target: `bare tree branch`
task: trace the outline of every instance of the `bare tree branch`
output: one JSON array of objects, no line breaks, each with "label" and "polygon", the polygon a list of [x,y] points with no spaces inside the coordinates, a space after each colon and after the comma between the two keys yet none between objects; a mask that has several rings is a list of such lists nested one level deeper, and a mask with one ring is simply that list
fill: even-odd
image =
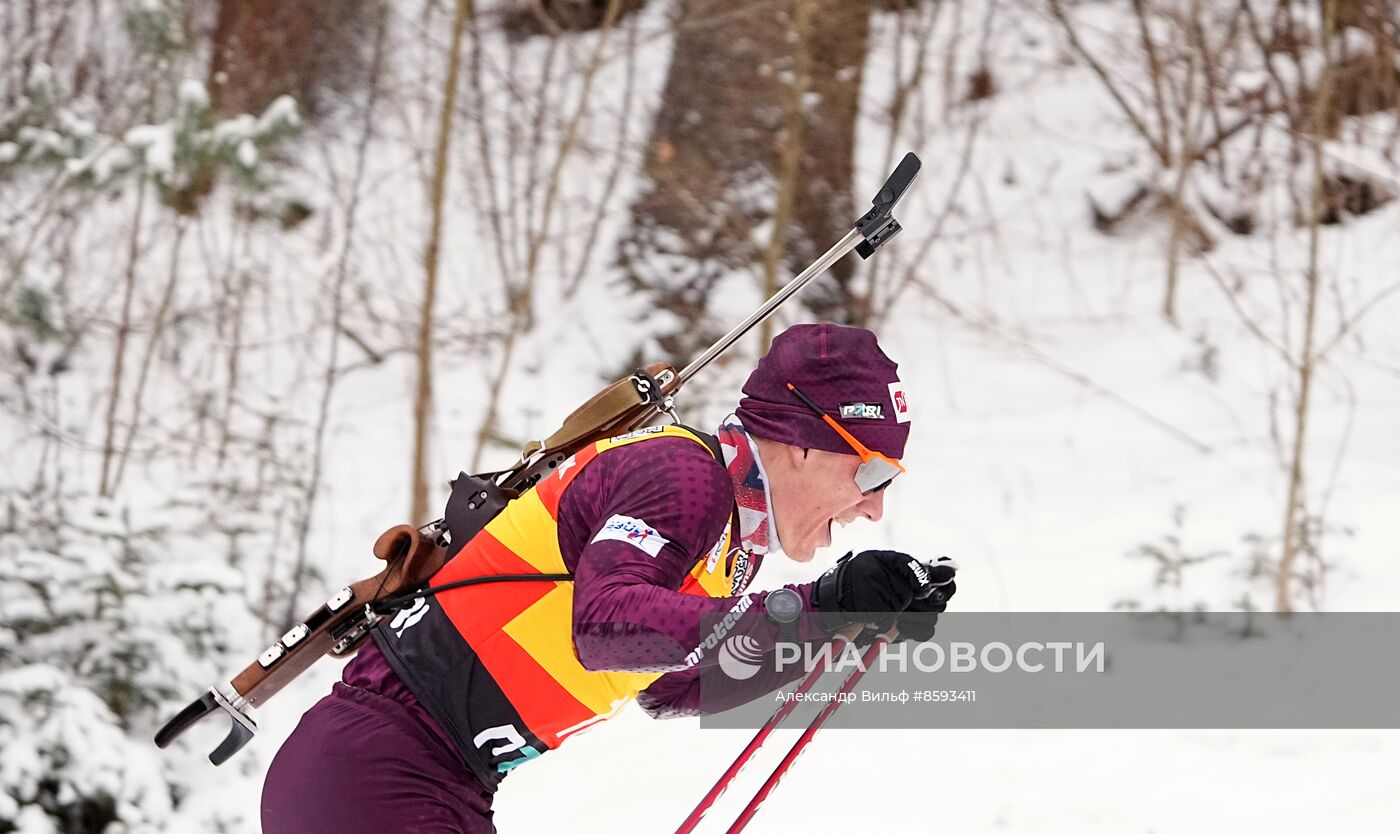
[{"label": "bare tree branch", "polygon": [[424,257],[426,271],[418,334],[417,379],[414,409],[414,456],[411,476],[412,492],[410,519],[412,524],[419,524],[428,519],[428,489],[427,434],[431,416],[433,399],[432,378],[432,343],[440,256],[439,252],[448,167],[448,155],[452,135],[460,60],[460,46],[465,25],[472,12],[472,0],[456,0],[452,37],[440,115],[429,203],[431,215],[430,231]]}]

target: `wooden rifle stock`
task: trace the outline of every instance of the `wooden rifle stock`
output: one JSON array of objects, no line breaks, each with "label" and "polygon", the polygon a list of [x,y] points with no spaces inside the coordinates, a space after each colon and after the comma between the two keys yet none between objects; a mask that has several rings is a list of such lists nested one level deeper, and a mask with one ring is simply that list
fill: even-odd
[{"label": "wooden rifle stock", "polygon": [[245,709],[260,706],[324,655],[348,656],[357,650],[378,618],[369,608],[370,603],[425,582],[445,563],[445,548],[409,525],[398,525],[381,534],[373,548],[375,555],[387,563],[377,575],[346,586],[278,639],[254,661],[226,682],[217,684],[164,725],[154,738],[158,747],[164,748],[198,720],[223,709],[232,718],[232,729],[229,735],[209,757],[218,766],[249,741],[257,727]]}]

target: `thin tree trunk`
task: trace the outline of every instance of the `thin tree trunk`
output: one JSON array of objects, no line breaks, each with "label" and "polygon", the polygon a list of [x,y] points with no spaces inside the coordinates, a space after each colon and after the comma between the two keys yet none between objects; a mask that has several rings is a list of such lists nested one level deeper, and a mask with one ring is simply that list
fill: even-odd
[{"label": "thin tree trunk", "polygon": [[[763,278],[762,297],[768,298],[777,292],[781,267],[792,221],[805,138],[805,99],[809,84],[809,42],[813,0],[793,0],[791,5],[792,21],[792,78],[787,90],[785,113],[785,133],[779,155],[777,201],[772,220],[771,236],[762,260]],[[766,353],[773,336],[774,321],[770,316],[760,324],[760,352]]]},{"label": "thin tree trunk", "polygon": [[[913,100],[922,86],[932,38],[943,6],[943,2],[935,2],[927,12],[923,8],[898,15],[894,45],[893,91],[887,112],[888,130],[880,171],[888,171],[893,169],[896,145],[904,139],[905,120]],[[867,263],[866,291],[860,305],[866,314],[856,324],[867,328],[877,324],[881,316],[877,302],[884,270],[885,258],[874,258]],[[905,21],[914,13],[920,17],[913,33],[917,47],[912,68],[906,73],[903,67],[903,43],[906,36]]]},{"label": "thin tree trunk", "polygon": [[592,261],[592,254],[599,237],[604,221],[608,219],[611,200],[621,173],[630,156],[629,129],[631,122],[637,66],[637,48],[638,20],[634,18],[628,30],[624,81],[621,93],[622,103],[618,119],[618,140],[612,164],[592,215],[582,251],[572,276],[564,287],[563,300],[571,300],[578,291]]},{"label": "thin tree trunk", "polygon": [[[237,270],[236,286],[232,289],[233,295],[232,324],[226,367],[226,382],[222,407],[220,433],[216,458],[219,467],[224,463],[232,437],[233,409],[240,380],[244,325],[248,294],[251,287],[251,279],[247,270],[240,265]],[[241,235],[241,254],[246,254],[249,246],[249,231],[246,221],[240,220],[235,227],[235,237]],[[234,246],[239,247],[239,243],[235,241]]]},{"label": "thin tree trunk", "polygon": [[[498,270],[503,277],[511,274],[511,253],[504,228],[508,224],[513,225],[511,217],[504,217],[491,139],[491,122],[487,115],[486,95],[482,73],[482,60],[481,25],[474,18],[471,22],[471,57],[468,76],[471,97],[469,106],[474,110],[478,155],[481,162],[478,167],[485,187],[485,216],[489,222]],[[507,124],[513,124],[514,120],[507,118]],[[512,167],[508,158],[507,167]]]},{"label": "thin tree trunk", "polygon": [[154,359],[164,332],[167,316],[172,305],[179,276],[179,258],[188,221],[180,216],[176,221],[176,230],[170,258],[169,275],[151,326],[151,332],[138,374],[133,395],[132,412],[110,487],[112,493],[118,489],[132,452],[142,416],[144,393]]},{"label": "thin tree trunk", "polygon": [[417,382],[414,406],[414,456],[411,476],[412,496],[410,515],[411,524],[419,524],[426,520],[428,512],[428,492],[427,435],[433,404],[432,377],[432,342],[439,267],[441,228],[460,61],[460,47],[465,24],[473,14],[471,0],[457,0],[436,146],[430,196],[431,226],[424,257],[425,279],[417,347]]},{"label": "thin tree trunk", "polygon": [[[1133,0],[1134,11],[1138,26],[1139,40],[1147,62],[1149,76],[1152,86],[1152,94],[1163,148],[1170,156],[1171,150],[1170,137],[1171,139],[1170,121],[1167,114],[1167,104],[1162,82],[1165,72],[1150,31],[1148,15],[1144,0]],[[1198,10],[1193,7],[1191,13],[1194,18]],[[1189,156],[1183,151],[1180,158],[1185,159]]]},{"label": "thin tree trunk", "polygon": [[[1196,139],[1198,132],[1198,106],[1197,95],[1198,73],[1198,51],[1204,49],[1204,43],[1199,43],[1189,57],[1180,113],[1180,140],[1177,144],[1176,176],[1171,197],[1170,229],[1167,256],[1167,270],[1162,312],[1165,319],[1174,326],[1178,325],[1176,305],[1180,268],[1182,237],[1185,230],[1186,212],[1184,198],[1193,165],[1196,159]],[[1156,78],[1160,70],[1154,54],[1151,58],[1155,94],[1160,100],[1161,88]],[[1162,137],[1163,147],[1170,151],[1172,146],[1165,115],[1161,115],[1164,133]],[[1144,12],[1139,8],[1140,24],[1143,28],[1143,40],[1149,43]],[[1191,4],[1190,13],[1194,19],[1200,15],[1198,0]],[[1158,108],[1165,114],[1164,106],[1159,99]]]},{"label": "thin tree trunk", "polygon": [[1282,552],[1276,579],[1276,609],[1282,613],[1293,612],[1292,593],[1293,574],[1299,547],[1299,528],[1302,521],[1305,440],[1312,379],[1315,368],[1313,348],[1319,279],[1318,274],[1320,223],[1323,211],[1323,164],[1322,143],[1332,86],[1331,45],[1334,36],[1336,0],[1323,0],[1323,48],[1324,64],[1315,98],[1310,141],[1314,165],[1311,200],[1312,215],[1309,230],[1309,257],[1306,275],[1307,289],[1303,346],[1297,366],[1299,387],[1295,408],[1295,420],[1284,521]]},{"label": "thin tree trunk", "polygon": [[112,463],[115,455],[116,417],[120,401],[124,370],[125,355],[131,329],[131,311],[136,281],[136,271],[140,253],[140,233],[146,195],[146,186],[143,180],[138,183],[138,191],[129,245],[121,312],[116,337],[112,370],[112,386],[106,414],[99,491],[101,497],[110,497],[112,489],[110,479]]}]

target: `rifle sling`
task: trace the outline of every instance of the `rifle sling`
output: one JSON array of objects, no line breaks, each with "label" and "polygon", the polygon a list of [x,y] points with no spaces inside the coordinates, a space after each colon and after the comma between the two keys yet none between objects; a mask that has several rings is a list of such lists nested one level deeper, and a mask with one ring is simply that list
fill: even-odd
[{"label": "rifle sling", "polygon": [[412,601],[449,590],[483,583],[514,581],[573,581],[574,573],[557,573],[555,574],[510,574],[483,576],[454,581],[438,586],[432,586],[416,591],[379,599],[369,604],[375,614],[386,615],[407,607]]}]

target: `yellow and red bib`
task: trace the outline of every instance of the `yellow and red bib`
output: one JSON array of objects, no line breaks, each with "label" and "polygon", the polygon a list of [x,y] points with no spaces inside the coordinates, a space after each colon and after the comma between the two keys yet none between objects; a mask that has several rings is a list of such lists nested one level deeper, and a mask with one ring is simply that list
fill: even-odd
[{"label": "yellow and red bib", "polygon": [[[487,583],[444,591],[401,613],[374,634],[390,665],[449,734],[483,783],[492,788],[506,770],[557,746],[572,733],[606,719],[659,677],[661,673],[589,671],[577,660],[572,638],[573,582],[537,580]],[[576,477],[598,456],[618,448],[662,437],[683,437],[711,449],[697,433],[675,425],[644,429],[587,446],[510,504],[432,578],[431,586],[482,576],[568,573],[559,545],[558,513],[562,497]],[[732,521],[712,550],[700,554],[678,591],[713,597],[730,596],[735,563],[723,558],[731,549]]]}]

